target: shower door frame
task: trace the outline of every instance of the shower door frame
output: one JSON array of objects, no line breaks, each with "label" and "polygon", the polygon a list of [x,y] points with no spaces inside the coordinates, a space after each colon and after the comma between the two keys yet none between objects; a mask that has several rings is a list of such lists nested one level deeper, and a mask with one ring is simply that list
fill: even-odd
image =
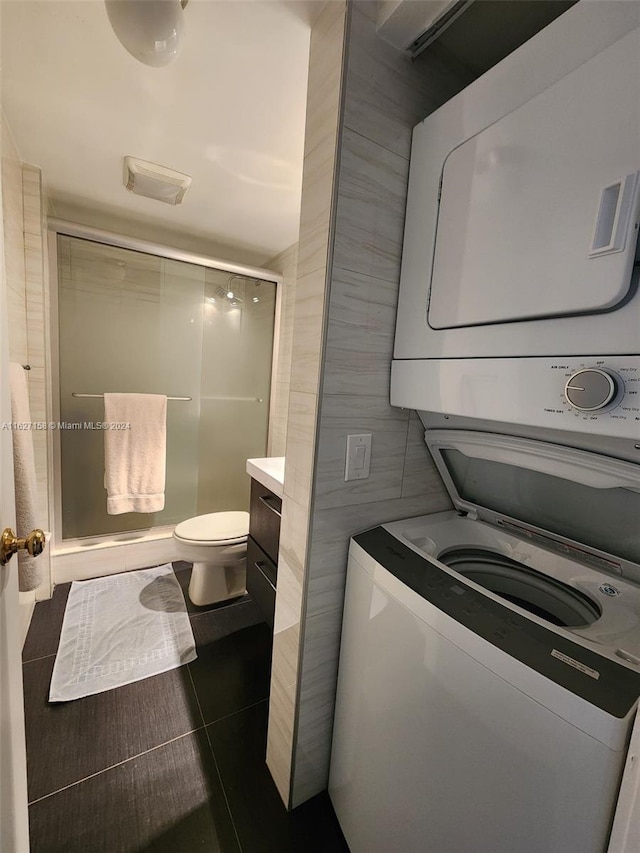
[{"label": "shower door frame", "polygon": [[[92,227],[50,217],[48,224],[49,296],[49,316],[50,368],[46,379],[53,421],[60,422],[59,332],[59,311],[58,307],[59,281],[57,241],[58,235],[68,236],[218,270],[272,283],[276,286],[276,291],[267,442],[267,455],[272,443],[272,415],[275,401],[277,368],[280,346],[280,326],[282,310],[282,274],[264,268],[239,264]],[[54,582],[62,582],[76,576],[75,570],[67,567],[63,574],[56,572],[56,564],[61,565],[65,558],[83,554],[87,568],[76,578],[92,576],[91,556],[104,552],[103,548],[139,545],[141,566],[130,565],[126,568],[143,567],[145,560],[164,559],[157,547],[161,540],[170,540],[174,525],[85,537],[62,539],[61,443],[59,430],[47,430],[48,443],[49,499],[52,510],[52,571]],[[94,389],[87,389],[87,393],[94,393]],[[126,570],[121,566],[117,571]]]}]

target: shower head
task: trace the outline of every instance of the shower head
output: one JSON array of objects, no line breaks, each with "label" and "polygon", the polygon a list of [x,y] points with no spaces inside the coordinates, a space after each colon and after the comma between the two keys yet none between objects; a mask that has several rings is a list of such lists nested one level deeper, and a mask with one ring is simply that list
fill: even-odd
[{"label": "shower head", "polygon": [[[242,303],[243,301],[242,297],[233,292],[228,285],[226,289],[220,286],[216,285],[214,289],[214,293],[217,298],[226,299],[233,299],[235,302]],[[229,297],[229,293],[233,293],[233,296]]]}]

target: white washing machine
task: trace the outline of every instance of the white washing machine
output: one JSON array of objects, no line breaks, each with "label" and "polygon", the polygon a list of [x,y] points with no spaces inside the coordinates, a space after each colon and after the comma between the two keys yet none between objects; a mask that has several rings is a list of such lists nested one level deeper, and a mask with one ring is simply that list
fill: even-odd
[{"label": "white washing machine", "polygon": [[453,511],[387,524],[354,537],[350,546],[329,793],[352,853],[605,853],[640,693],[640,470],[634,463],[582,450],[524,438],[466,430],[428,430],[427,441],[456,507]]}]

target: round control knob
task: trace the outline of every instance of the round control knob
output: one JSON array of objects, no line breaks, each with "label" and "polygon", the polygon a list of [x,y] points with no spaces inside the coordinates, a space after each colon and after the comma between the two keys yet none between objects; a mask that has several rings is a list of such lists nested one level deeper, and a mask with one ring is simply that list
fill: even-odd
[{"label": "round control knob", "polygon": [[597,368],[587,368],[574,373],[569,379],[565,387],[565,394],[568,401],[576,410],[588,412],[601,410],[611,403],[617,395],[619,390],[619,377],[608,370]]}]

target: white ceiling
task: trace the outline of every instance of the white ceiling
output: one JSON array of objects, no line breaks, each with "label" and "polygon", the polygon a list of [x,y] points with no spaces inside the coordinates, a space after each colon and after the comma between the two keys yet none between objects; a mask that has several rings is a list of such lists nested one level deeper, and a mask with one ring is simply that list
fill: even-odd
[{"label": "white ceiling", "polygon": [[[156,227],[158,234],[188,235],[193,243],[223,247],[227,257],[252,263],[262,263],[297,240],[300,202],[310,21],[318,10],[319,2],[252,0],[191,0],[185,10],[185,37],[179,57],[163,69],[144,66],[127,53],[113,33],[102,0],[25,0],[4,2],[2,6],[2,100],[22,160],[41,167],[56,214],[75,207],[143,224],[147,239]],[[128,154],[192,175],[193,183],[181,206],[174,207],[127,193],[122,183],[122,159]]]}]

